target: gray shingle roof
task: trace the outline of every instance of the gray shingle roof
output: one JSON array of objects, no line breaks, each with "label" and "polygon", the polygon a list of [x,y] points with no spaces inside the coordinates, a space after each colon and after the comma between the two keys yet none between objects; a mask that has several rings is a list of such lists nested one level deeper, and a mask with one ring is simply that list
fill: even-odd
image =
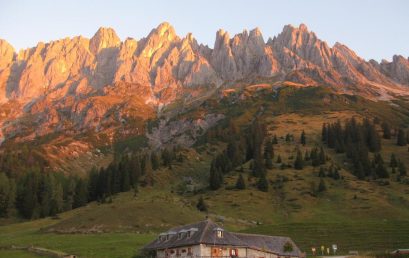
[{"label": "gray shingle roof", "polygon": [[[300,256],[301,252],[292,240],[288,237],[274,236],[260,235],[252,234],[236,233],[232,233],[238,238],[247,244],[248,247],[254,249],[268,252],[276,254],[282,256]],[[292,245],[293,249],[291,252],[284,252],[284,246],[288,241]]]},{"label": "gray shingle roof", "polygon": [[[153,241],[144,247],[145,250],[160,250],[185,246],[190,246],[200,244],[237,246],[246,247],[276,254],[282,256],[301,256],[301,251],[290,238],[286,237],[271,236],[250,234],[236,233],[225,231],[223,231],[223,237],[219,239],[216,235],[215,229],[223,229],[209,219],[201,222],[173,228],[167,232],[177,233],[170,236],[169,240],[160,240],[159,238]],[[196,228],[198,232],[194,232],[189,238],[185,233],[182,238],[178,238],[178,232],[190,230],[192,228]],[[289,252],[284,252],[284,246],[288,241],[293,247],[293,251]]]},{"label": "gray shingle roof", "polygon": [[215,229],[220,228],[219,226],[210,220],[206,220],[200,222],[183,226],[172,228],[167,232],[175,232],[177,233],[184,230],[188,230],[192,228],[196,228],[199,230],[193,233],[189,238],[187,234],[183,234],[183,238],[178,238],[177,234],[170,236],[169,240],[161,240],[158,238],[150,243],[143,248],[149,250],[164,249],[201,244],[227,245],[236,246],[246,246],[246,244],[244,243],[232,233],[223,230],[223,237],[219,239],[216,235]]}]

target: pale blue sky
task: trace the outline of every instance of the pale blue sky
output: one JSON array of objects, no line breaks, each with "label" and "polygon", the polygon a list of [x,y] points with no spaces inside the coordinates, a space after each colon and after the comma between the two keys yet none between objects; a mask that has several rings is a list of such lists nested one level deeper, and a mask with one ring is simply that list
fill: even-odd
[{"label": "pale blue sky", "polygon": [[258,27],[262,30],[265,40],[278,34],[286,23],[296,25],[304,23],[322,39],[332,45],[338,41],[347,45],[364,58],[380,60],[384,58],[390,60],[394,54],[409,56],[409,1],[405,0],[295,0],[270,1],[266,0],[163,0],[135,1],[71,0],[67,1],[49,0],[0,0],[0,37],[10,42],[17,49],[35,46],[39,40],[45,42],[69,36],[82,35],[90,38],[100,26],[113,27],[122,40],[129,36],[138,39],[145,36],[162,21],[169,21],[181,37],[191,31],[198,41],[213,47],[216,31],[220,28],[227,30],[232,35],[246,29]]}]

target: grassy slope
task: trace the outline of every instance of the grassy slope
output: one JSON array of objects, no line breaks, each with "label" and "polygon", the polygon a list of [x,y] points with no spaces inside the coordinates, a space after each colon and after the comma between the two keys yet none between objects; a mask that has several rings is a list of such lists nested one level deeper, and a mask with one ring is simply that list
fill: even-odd
[{"label": "grassy slope", "polygon": [[[175,165],[172,171],[164,168],[156,173],[156,187],[142,189],[135,199],[132,193],[123,193],[114,198],[113,203],[100,205],[94,204],[63,214],[59,220],[46,219],[0,227],[0,246],[15,244],[22,245],[32,244],[76,254],[86,257],[129,257],[141,246],[153,238],[154,234],[172,226],[193,222],[204,218],[204,214],[198,212],[194,206],[201,194],[209,205],[209,212],[214,219],[224,215],[224,225],[233,230],[276,235],[290,235],[306,252],[314,245],[338,243],[341,252],[356,249],[362,251],[376,251],[409,246],[409,186],[395,182],[393,174],[390,186],[379,186],[374,182],[358,181],[344,168],[342,155],[336,155],[332,150],[327,150],[332,162],[342,167],[341,174],[345,179],[337,181],[326,177],[328,191],[316,197],[309,195],[311,182],[318,183],[317,173],[310,165],[301,171],[274,169],[268,172],[268,178],[274,183],[279,175],[289,179],[282,187],[270,188],[268,193],[259,192],[254,186],[256,179],[245,176],[248,188],[243,191],[221,189],[213,192],[206,191],[196,195],[188,194],[182,195],[176,194],[182,185],[180,177],[191,174],[198,183],[205,184],[211,157],[225,145],[219,144],[201,146],[200,151],[186,150],[187,161]],[[248,124],[257,112],[267,124],[269,133],[281,137],[290,132],[298,139],[302,129],[307,132],[307,146],[301,149],[309,149],[318,144],[322,122],[334,121],[351,117],[370,117],[377,116],[395,126],[407,124],[406,107],[400,111],[385,102],[373,103],[352,97],[332,96],[325,90],[318,88],[299,91],[284,89],[278,97],[268,92],[247,92],[247,98],[238,105],[231,105],[226,100],[219,103],[206,102],[206,107],[198,107],[196,112],[222,112],[229,115],[238,126]],[[394,153],[409,166],[409,157],[406,147],[397,147],[392,140],[383,142],[383,158],[388,162],[390,153]],[[297,144],[279,139],[279,143],[275,148],[276,155],[280,154],[284,162],[291,163]],[[239,173],[235,171],[226,176],[225,186],[233,186]],[[86,232],[89,234],[61,234],[68,232]],[[249,171],[246,163],[244,170]]]}]

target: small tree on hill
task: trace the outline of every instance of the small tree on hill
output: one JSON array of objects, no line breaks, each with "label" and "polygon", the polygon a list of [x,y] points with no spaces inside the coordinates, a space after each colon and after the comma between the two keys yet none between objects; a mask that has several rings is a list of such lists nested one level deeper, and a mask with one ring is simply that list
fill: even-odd
[{"label": "small tree on hill", "polygon": [[265,175],[264,175],[260,177],[257,183],[257,187],[260,191],[267,192],[268,192],[268,183],[267,179]]},{"label": "small tree on hill", "polygon": [[242,190],[246,188],[245,181],[242,175],[243,174],[240,174],[237,180],[236,185],[236,189]]},{"label": "small tree on hill", "polygon": [[403,129],[399,129],[398,132],[397,141],[397,145],[400,146],[406,146],[407,143],[405,133]]},{"label": "small tree on hill", "polygon": [[197,204],[196,207],[199,211],[203,212],[207,212],[208,210],[207,204],[205,202],[202,196],[199,199]]},{"label": "small tree on hill", "polygon": [[391,132],[389,124],[385,122],[383,122],[381,126],[383,131],[383,138],[386,139],[391,139]]},{"label": "small tree on hill", "polygon": [[297,170],[302,170],[303,168],[303,159],[302,154],[300,150],[298,150],[297,153],[296,160],[295,158],[294,164],[294,168]]},{"label": "small tree on hill", "polygon": [[406,176],[407,174],[406,168],[403,162],[399,161],[398,163],[398,167],[399,175],[402,176]]},{"label": "small tree on hill", "polygon": [[301,144],[305,146],[306,142],[306,135],[304,129],[301,134],[300,139]]},{"label": "small tree on hill", "polygon": [[398,166],[398,162],[394,154],[395,153],[392,153],[390,159],[390,164],[389,166],[393,168],[396,168]]},{"label": "small tree on hill", "polygon": [[318,192],[323,192],[327,190],[325,182],[321,177],[320,182],[318,188]]}]

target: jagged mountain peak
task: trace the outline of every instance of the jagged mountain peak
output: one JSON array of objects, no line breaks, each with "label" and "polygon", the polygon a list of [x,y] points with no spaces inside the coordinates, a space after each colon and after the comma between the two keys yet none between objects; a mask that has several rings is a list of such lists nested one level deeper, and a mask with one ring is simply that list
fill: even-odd
[{"label": "jagged mountain peak", "polygon": [[2,39],[0,39],[0,70],[1,70],[11,63],[15,56],[15,51],[12,45],[7,42],[6,40]]},{"label": "jagged mountain peak", "polygon": [[158,37],[162,39],[162,40],[171,41],[172,41],[178,37],[174,28],[169,22],[161,22],[156,28],[152,30],[148,36],[148,38],[153,37]]},{"label": "jagged mountain peak", "polygon": [[97,54],[101,49],[108,48],[117,47],[120,45],[121,41],[119,37],[117,35],[114,29],[107,27],[100,27],[94,35],[90,40],[90,50],[93,54]]}]

